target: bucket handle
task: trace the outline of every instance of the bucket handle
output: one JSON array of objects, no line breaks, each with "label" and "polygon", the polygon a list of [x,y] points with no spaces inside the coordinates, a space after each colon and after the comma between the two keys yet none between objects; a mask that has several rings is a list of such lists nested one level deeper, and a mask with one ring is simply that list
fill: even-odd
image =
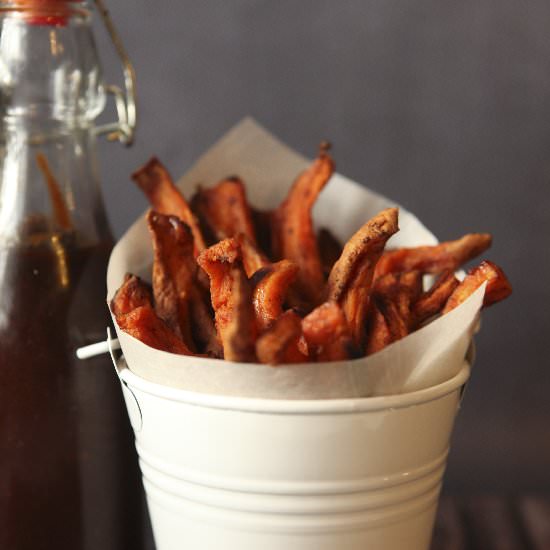
[{"label": "bucket handle", "polygon": [[125,400],[130,422],[135,433],[141,431],[143,424],[143,417],[140,405],[134,393],[125,380],[122,378],[121,373],[126,367],[124,367],[124,359],[121,352],[116,356],[116,350],[119,350],[118,341],[112,337],[110,327],[107,327],[107,343],[110,356],[112,360],[115,372],[120,382]]}]

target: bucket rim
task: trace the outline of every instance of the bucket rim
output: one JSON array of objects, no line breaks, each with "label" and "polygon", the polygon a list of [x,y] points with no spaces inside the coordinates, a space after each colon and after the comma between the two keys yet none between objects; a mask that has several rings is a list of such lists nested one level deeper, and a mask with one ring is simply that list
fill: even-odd
[{"label": "bucket rim", "polygon": [[458,373],[450,379],[430,387],[406,393],[383,396],[328,399],[310,399],[306,400],[294,399],[290,400],[242,397],[202,393],[166,386],[146,380],[132,372],[125,363],[119,366],[119,376],[123,384],[127,385],[131,389],[167,400],[209,408],[271,414],[346,414],[362,412],[404,408],[429,402],[443,397],[460,389],[467,381],[471,372],[471,366],[468,361],[464,361],[463,365]]}]

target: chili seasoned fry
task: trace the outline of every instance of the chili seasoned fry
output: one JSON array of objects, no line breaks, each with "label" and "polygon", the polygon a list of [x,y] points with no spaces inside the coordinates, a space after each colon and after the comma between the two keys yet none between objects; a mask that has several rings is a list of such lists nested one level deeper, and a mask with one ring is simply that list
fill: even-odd
[{"label": "chili seasoned fry", "polygon": [[198,190],[192,202],[194,208],[202,222],[208,227],[210,232],[217,241],[243,234],[256,246],[256,238],[251,211],[246,196],[246,192],[242,181],[235,176],[224,180],[212,188]]},{"label": "chili seasoned fry", "polygon": [[338,302],[341,306],[351,332],[354,344],[360,349],[364,349],[365,343],[365,327],[374,270],[386,242],[398,229],[397,216],[399,211],[395,208],[389,208],[381,212],[370,220],[357,232],[351,237],[344,247],[342,254],[331,270],[328,281],[328,300]]},{"label": "chili seasoned fry", "polygon": [[234,239],[226,239],[207,249],[197,257],[197,261],[210,278],[210,289],[212,305],[214,310],[217,330],[223,347],[224,358],[231,361],[244,362],[255,361],[254,344],[256,332],[252,304],[250,284],[241,265],[241,256],[238,242]]},{"label": "chili seasoned fry", "polygon": [[483,306],[487,307],[506,298],[511,294],[512,290],[511,286],[506,276],[501,268],[495,264],[489,261],[483,261],[480,265],[472,269],[463,280],[455,289],[447,301],[442,312],[443,314],[447,313],[462,303],[472,294],[485,282],[487,282],[484,297]]},{"label": "chili seasoned fry", "polygon": [[343,311],[336,302],[325,302],[305,317],[302,322],[302,329],[310,356],[318,361],[332,361],[349,359],[357,355]]},{"label": "chili seasoned fry", "polygon": [[334,170],[334,163],[328,152],[328,144],[322,144],[319,156],[308,169],[301,173],[295,181],[284,201],[273,214],[273,224],[274,254],[279,259],[287,259],[298,265],[300,271],[297,278],[296,287],[299,293],[314,306],[322,300],[324,279],[317,241],[312,221],[311,210],[319,194],[330,178]]},{"label": "chili seasoned fry", "polygon": [[445,271],[439,277],[429,290],[423,293],[414,304],[412,312],[415,326],[419,326],[427,320],[441,311],[451,294],[459,283],[458,280],[452,271]]},{"label": "chili seasoned fry", "polygon": [[144,305],[136,308],[126,314],[117,317],[117,323],[122,330],[151,347],[161,350],[177,354],[190,355],[195,355],[169,328],[158,316],[151,305]]},{"label": "chili seasoned fry", "polygon": [[371,308],[369,313],[367,337],[366,352],[367,356],[377,352],[389,345],[392,341],[392,335],[385,317],[377,305],[375,299],[371,303]]},{"label": "chili seasoned fry", "polygon": [[274,321],[279,318],[283,311],[283,305],[286,299],[288,288],[295,281],[298,271],[298,266],[287,260],[282,260],[262,268],[254,273],[251,279],[253,290],[253,303],[258,329],[261,332],[269,328]]},{"label": "chili seasoned fry", "polygon": [[457,240],[445,242],[431,246],[422,246],[414,248],[402,248],[385,252],[378,263],[376,268],[375,279],[389,272],[399,272],[417,270],[423,273],[438,273],[448,270],[455,271],[461,265],[474,258],[490,247],[493,238],[488,234],[468,234]]},{"label": "chili seasoned fry", "polygon": [[116,293],[111,301],[110,307],[113,314],[117,319],[122,316],[130,312],[138,307],[147,305],[152,306],[152,292],[150,286],[144,282],[138,277],[128,273],[126,275],[123,283]]},{"label": "chili seasoned fry", "polygon": [[260,362],[273,365],[295,363],[302,363],[307,361],[309,358],[300,351],[299,343],[302,335],[301,319],[293,310],[288,310],[277,318],[270,328],[259,337],[256,343],[256,354]]},{"label": "chili seasoned fry", "polygon": [[243,264],[247,277],[250,278],[259,270],[272,264],[264,253],[244,234],[237,235],[237,240],[240,246],[241,250]]},{"label": "chili seasoned fry", "polygon": [[375,280],[373,293],[381,297],[386,301],[392,301],[397,307],[400,316],[410,330],[413,325],[412,304],[416,302],[422,291],[422,273],[418,271],[412,271],[401,273],[389,273]]},{"label": "chili seasoned fry", "polygon": [[382,297],[377,297],[376,302],[378,307],[384,316],[391,336],[391,342],[394,342],[406,336],[409,332],[409,328],[406,321],[401,314],[397,303],[391,299],[385,299]]},{"label": "chili seasoned fry", "polygon": [[175,216],[166,216],[150,210],[147,215],[147,221],[150,233],[152,237],[154,254],[152,282],[155,304],[155,309],[160,318],[182,339],[188,348],[194,350],[194,345],[191,332],[190,297],[195,284],[195,274],[197,270],[197,265],[193,256],[193,239],[190,229]]},{"label": "chili seasoned fry", "polygon": [[178,217],[182,221],[189,226],[193,236],[194,242],[194,250],[195,256],[205,249],[205,243],[198,222],[185,199],[174,183],[170,175],[166,169],[156,157],[152,157],[147,163],[132,174],[132,178],[138,186],[144,192],[155,211],[165,215],[173,215]]}]

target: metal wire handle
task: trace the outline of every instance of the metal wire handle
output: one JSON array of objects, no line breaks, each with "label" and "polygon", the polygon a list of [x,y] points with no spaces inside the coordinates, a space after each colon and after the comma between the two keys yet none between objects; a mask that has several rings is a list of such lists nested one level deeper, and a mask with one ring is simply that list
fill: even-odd
[{"label": "metal wire handle", "polygon": [[129,146],[133,143],[137,121],[136,96],[136,82],[135,71],[120,38],[118,34],[103,0],[94,0],[98,11],[121,61],[123,66],[125,92],[119,87],[115,85],[110,85],[106,86],[107,93],[113,95],[115,102],[118,118],[118,122],[100,126],[96,128],[96,134],[107,134],[107,139],[111,141],[117,140],[124,145]]}]

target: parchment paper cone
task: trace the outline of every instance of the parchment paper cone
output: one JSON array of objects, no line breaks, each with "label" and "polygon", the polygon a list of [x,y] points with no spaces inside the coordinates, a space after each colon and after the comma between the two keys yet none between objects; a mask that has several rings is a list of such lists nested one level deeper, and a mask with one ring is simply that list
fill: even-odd
[{"label": "parchment paper cone", "polygon": [[[475,328],[484,293],[484,286],[462,305],[443,317],[370,357],[351,361],[274,367],[254,364],[240,364],[217,360],[179,356],[155,350],[117,329],[118,337],[128,366],[137,375],[149,381],[188,391],[255,398],[288,399],[326,399],[388,395],[421,389],[447,380],[460,370]],[[192,194],[197,184],[213,185],[226,176],[236,174],[243,178],[251,205],[265,209],[277,206],[298,173],[308,165],[309,161],[286,146],[254,121],[248,118],[240,122],[205,153],[178,183],[187,198]],[[322,193],[314,209],[315,225],[328,227],[343,243],[374,214],[395,203],[336,173]],[[108,302],[122,282],[126,272],[132,272],[150,280],[152,256],[151,240],[143,216],[130,227],[115,247],[111,255],[107,274]],[[391,239],[390,246],[412,246],[437,243],[436,239],[416,217],[401,207],[399,217],[400,232]]]}]

